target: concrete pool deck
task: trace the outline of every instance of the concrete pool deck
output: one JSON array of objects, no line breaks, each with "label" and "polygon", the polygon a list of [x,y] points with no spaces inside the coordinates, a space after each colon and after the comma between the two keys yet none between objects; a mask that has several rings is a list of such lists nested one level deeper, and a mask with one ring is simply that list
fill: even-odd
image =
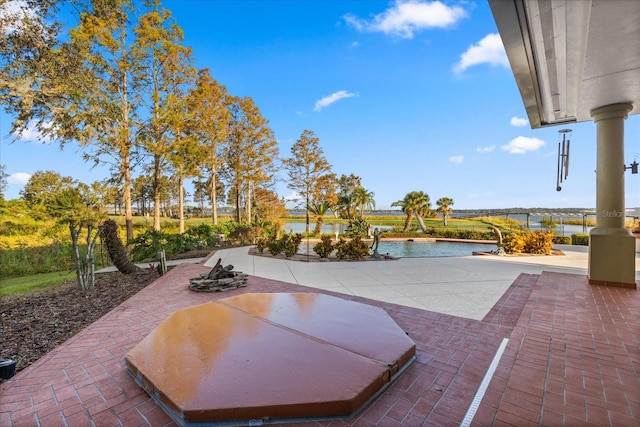
[{"label": "concrete pool deck", "polygon": [[[175,425],[171,419],[126,372],[123,356],[176,310],[249,292],[316,292],[376,306],[385,310],[416,344],[416,361],[377,399],[355,417],[341,420],[299,422],[305,426],[477,426],[510,425],[623,426],[640,424],[640,291],[588,285],[585,274],[587,254],[579,248],[563,248],[566,256],[509,258],[503,257],[424,258],[374,262],[303,263],[248,255],[248,248],[218,250],[205,264],[215,263],[217,258],[250,275],[247,287],[218,294],[189,292],[188,279],[210,270],[209,265],[185,263],[178,266],[60,346],[0,386],[0,427],[31,426],[156,426]],[[501,349],[494,373],[484,388],[485,379]]]},{"label": "concrete pool deck", "polygon": [[[587,248],[568,245],[556,245],[565,255],[549,256],[521,256],[515,257],[489,256],[402,258],[397,260],[361,262],[308,262],[249,255],[249,247],[232,248],[217,251],[204,265],[212,267],[219,257],[224,265],[232,264],[238,270],[250,275],[351,295],[477,320],[481,320],[491,309],[521,273],[538,274],[545,271],[583,275],[587,274],[588,257]],[[640,280],[640,254],[636,258],[636,280]]]}]

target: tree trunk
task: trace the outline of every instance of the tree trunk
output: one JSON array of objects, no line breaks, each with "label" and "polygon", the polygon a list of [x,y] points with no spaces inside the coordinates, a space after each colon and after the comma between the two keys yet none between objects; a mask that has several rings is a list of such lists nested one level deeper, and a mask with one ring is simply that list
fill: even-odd
[{"label": "tree trunk", "polygon": [[251,183],[247,183],[247,190],[245,204],[245,215],[247,223],[250,224],[252,221],[252,209],[251,188]]},{"label": "tree trunk", "polygon": [[309,189],[307,185],[307,187],[305,204],[306,222],[305,230],[307,237],[309,234],[310,230],[309,211]]},{"label": "tree trunk", "polygon": [[85,275],[87,277],[85,281],[90,289],[93,289],[95,285],[95,258],[94,253],[95,245],[100,234],[100,228],[92,238],[92,232],[95,226],[89,225],[87,227],[87,251],[85,259],[85,265],[87,270]]},{"label": "tree trunk", "polygon": [[125,248],[118,235],[118,225],[112,220],[106,220],[102,226],[102,231],[109,255],[113,263],[120,272],[124,274],[130,274],[139,271],[140,269],[128,259]]},{"label": "tree trunk", "polygon": [[426,227],[422,218],[421,215],[417,214],[416,213],[416,217],[418,221],[420,227],[423,232],[426,233]]},{"label": "tree trunk", "polygon": [[79,234],[79,230],[76,229],[74,224],[69,224],[69,228],[72,241],[72,245],[73,251],[77,282],[79,286],[82,290],[86,289],[85,277],[82,271],[82,262],[80,257],[78,241]]},{"label": "tree trunk", "polygon": [[314,235],[319,235],[321,232],[322,227],[323,223],[323,218],[320,214],[316,219],[316,223],[314,231]]},{"label": "tree trunk", "polygon": [[211,180],[211,187],[210,191],[211,191],[210,197],[212,205],[212,220],[214,225],[218,224],[217,201],[217,180],[216,173],[212,171]]},{"label": "tree trunk", "polygon": [[124,178],[124,185],[123,194],[125,209],[126,236],[128,241],[133,239],[133,219],[131,193],[131,180],[130,149],[131,147],[130,142],[129,115],[130,113],[128,101],[128,77],[126,71],[122,77],[122,82],[123,86],[122,91],[122,126],[119,144],[120,148],[120,153],[122,160],[122,171]]},{"label": "tree trunk", "polygon": [[407,215],[403,229],[403,232],[407,232],[409,229],[413,218],[413,214],[412,212],[408,212]]},{"label": "tree trunk", "polygon": [[161,173],[160,166],[160,156],[154,156],[153,188],[154,206],[154,220],[153,229],[157,231],[161,231],[160,216],[160,205],[161,201],[160,188],[160,177]]},{"label": "tree trunk", "polygon": [[240,187],[236,180],[235,204],[236,210],[236,220],[239,224],[241,220],[240,203]]},{"label": "tree trunk", "polygon": [[124,173],[124,187],[123,191],[124,195],[125,210],[125,214],[126,232],[127,240],[133,240],[133,216],[132,211],[131,188],[131,176],[129,156],[127,155],[123,165]]},{"label": "tree trunk", "polygon": [[184,208],[184,185],[183,187],[184,178],[181,170],[179,176],[179,183],[178,181],[179,189],[178,188],[179,196],[178,211],[179,219],[179,233],[182,234],[185,232]]}]

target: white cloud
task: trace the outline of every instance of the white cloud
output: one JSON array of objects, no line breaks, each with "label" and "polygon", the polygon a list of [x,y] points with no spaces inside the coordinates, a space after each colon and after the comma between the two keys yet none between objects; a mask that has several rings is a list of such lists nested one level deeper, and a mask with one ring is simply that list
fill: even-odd
[{"label": "white cloud", "polygon": [[432,28],[448,28],[467,16],[467,12],[459,6],[449,6],[439,1],[405,0],[397,0],[393,6],[369,20],[362,19],[350,14],[344,16],[344,20],[359,31],[382,32],[386,34],[408,39],[413,38],[415,32]]},{"label": "white cloud", "polygon": [[480,153],[489,153],[494,151],[496,147],[495,145],[490,145],[492,146],[482,147],[476,148],[476,151]]},{"label": "white cloud", "polygon": [[37,11],[33,9],[23,0],[10,0],[5,3],[0,5],[0,21],[4,21],[3,24],[4,28],[1,30],[6,31],[6,34],[10,34],[19,30],[20,29],[25,30],[25,26],[21,21],[26,20],[32,22],[36,21],[37,15]]},{"label": "white cloud", "polygon": [[302,200],[302,196],[298,193],[295,191],[284,197],[284,200],[287,202]]},{"label": "white cloud", "polygon": [[528,119],[524,118],[520,118],[515,116],[511,118],[510,123],[512,126],[521,127],[527,126],[529,122]]},{"label": "white cloud", "polygon": [[26,173],[22,172],[17,172],[19,173],[14,173],[9,175],[7,178],[7,183],[11,184],[15,184],[24,185],[28,182],[31,177],[31,174]]},{"label": "white cloud", "polygon": [[463,162],[464,160],[464,156],[460,155],[456,155],[458,156],[453,156],[449,157],[449,161],[454,164],[459,164]]},{"label": "white cloud", "polygon": [[501,149],[508,152],[512,154],[523,154],[529,151],[534,151],[540,148],[545,145],[545,142],[537,138],[531,138],[520,136],[511,141],[507,144],[502,146]]},{"label": "white cloud", "polygon": [[[50,137],[42,135],[42,134],[31,122],[27,127],[27,128],[17,135],[20,140],[27,141],[31,141],[43,143],[49,143],[53,141]],[[50,126],[49,122],[42,125],[46,128]]]},{"label": "white cloud", "polygon": [[342,90],[329,95],[324,97],[316,102],[314,107],[314,111],[319,111],[324,108],[329,106],[334,103],[342,99],[351,97],[356,96],[354,93],[350,93],[346,91]]},{"label": "white cloud", "polygon": [[493,33],[486,36],[479,42],[471,46],[460,56],[460,61],[454,67],[455,73],[461,73],[471,66],[487,63],[491,65],[498,66],[509,67],[509,63],[499,34]]}]

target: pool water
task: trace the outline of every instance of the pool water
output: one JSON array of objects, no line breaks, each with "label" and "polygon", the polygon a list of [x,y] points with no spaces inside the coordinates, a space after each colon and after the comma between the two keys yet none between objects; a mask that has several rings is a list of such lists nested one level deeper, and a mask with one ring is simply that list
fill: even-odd
[{"label": "pool water", "polygon": [[[494,251],[498,248],[495,243],[486,244],[482,243],[450,242],[444,241],[427,241],[413,242],[404,240],[402,241],[386,241],[382,240],[379,244],[378,251],[381,256],[387,254],[394,257],[404,258],[419,257],[463,256],[470,256],[474,251],[485,252]],[[300,247],[299,253],[306,253],[306,244],[303,242]],[[310,252],[314,254],[313,249],[314,244],[310,245]]]},{"label": "pool water", "polygon": [[469,243],[459,242],[449,242],[445,241],[433,242],[389,241],[381,241],[378,248],[378,252],[382,255],[388,254],[395,257],[426,257],[449,256],[470,256],[475,251],[487,252],[498,249],[496,244]]}]

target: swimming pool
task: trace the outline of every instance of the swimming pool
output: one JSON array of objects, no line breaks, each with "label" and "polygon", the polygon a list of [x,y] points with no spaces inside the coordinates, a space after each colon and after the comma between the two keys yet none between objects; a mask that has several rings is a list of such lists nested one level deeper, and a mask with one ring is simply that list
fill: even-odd
[{"label": "swimming pool", "polygon": [[388,254],[395,257],[427,257],[450,256],[470,256],[474,251],[487,252],[498,249],[496,244],[470,243],[463,242],[433,241],[381,241],[377,250],[381,255]]},{"label": "swimming pool", "polygon": [[[460,242],[438,241],[428,241],[422,240],[418,241],[398,240],[387,241],[383,240],[379,244],[378,251],[380,255],[390,254],[388,255],[401,258],[420,257],[466,256],[470,256],[474,251],[483,252],[487,252],[498,249],[495,243],[474,243]],[[300,246],[299,253],[306,253],[306,244],[304,241]],[[312,255],[315,243],[311,242],[310,248]]]}]

